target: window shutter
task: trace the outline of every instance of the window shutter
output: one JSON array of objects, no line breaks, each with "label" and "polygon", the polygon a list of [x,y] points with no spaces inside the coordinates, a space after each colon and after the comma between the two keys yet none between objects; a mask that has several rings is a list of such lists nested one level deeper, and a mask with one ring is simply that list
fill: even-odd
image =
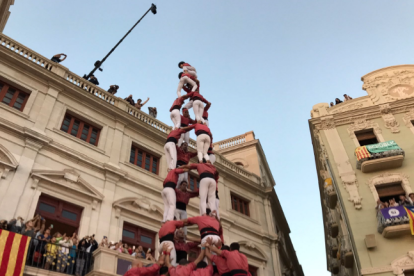
[{"label": "window shutter", "polygon": [[380,198],[382,197],[395,196],[400,195],[404,195],[405,193],[404,189],[402,187],[401,183],[392,183],[394,184],[389,184],[377,186],[376,185],[376,189]]}]

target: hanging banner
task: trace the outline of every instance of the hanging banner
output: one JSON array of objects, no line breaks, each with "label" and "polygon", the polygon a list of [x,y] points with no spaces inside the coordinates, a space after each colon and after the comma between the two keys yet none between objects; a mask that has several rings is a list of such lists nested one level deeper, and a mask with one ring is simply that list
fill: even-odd
[{"label": "hanging banner", "polygon": [[401,150],[401,148],[396,144],[394,140],[390,140],[390,141],[383,142],[375,144],[367,145],[366,146],[367,150],[371,153],[378,153],[391,150]]},{"label": "hanging banner", "polygon": [[405,206],[395,206],[397,207],[392,207],[381,209],[381,212],[385,219],[392,219],[394,218],[407,216],[407,213],[404,207]]}]

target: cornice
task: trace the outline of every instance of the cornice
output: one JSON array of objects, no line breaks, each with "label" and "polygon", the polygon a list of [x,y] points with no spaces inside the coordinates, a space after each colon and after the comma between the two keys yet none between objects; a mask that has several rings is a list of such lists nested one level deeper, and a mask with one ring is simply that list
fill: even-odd
[{"label": "cornice", "polygon": [[250,141],[239,144],[234,146],[228,147],[224,149],[219,150],[216,152],[219,152],[221,154],[227,153],[239,150],[242,148],[251,146],[258,143],[258,140],[256,139],[251,141]]}]

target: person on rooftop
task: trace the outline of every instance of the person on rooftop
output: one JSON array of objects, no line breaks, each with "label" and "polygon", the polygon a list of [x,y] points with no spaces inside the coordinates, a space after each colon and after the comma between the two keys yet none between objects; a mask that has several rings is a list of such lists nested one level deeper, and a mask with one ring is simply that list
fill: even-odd
[{"label": "person on rooftop", "polygon": [[[62,53],[61,54],[57,54],[52,57],[51,60],[54,62],[59,63],[63,61],[67,58],[67,55]],[[63,57],[63,58],[60,57],[64,56]]]},{"label": "person on rooftop", "polygon": [[335,101],[335,105],[337,105],[343,102],[344,101],[342,101],[338,98],[336,98]]},{"label": "person on rooftop", "polygon": [[155,107],[148,107],[149,113],[150,116],[154,118],[158,117],[157,116],[157,108]]},{"label": "person on rooftop", "polygon": [[97,78],[93,75],[91,75],[88,80],[90,80],[88,81],[96,85],[99,85],[99,82]]},{"label": "person on rooftop", "polygon": [[142,103],[142,100],[140,99],[138,99],[136,104],[135,105],[136,108],[140,110],[141,110],[142,106],[143,106],[148,102],[150,98],[148,97],[146,101]]},{"label": "person on rooftop", "polygon": [[346,94],[342,95],[344,96],[344,101],[353,100],[351,99],[354,99]]},{"label": "person on rooftop", "polygon": [[114,95],[116,94],[118,89],[119,89],[119,86],[117,85],[111,85],[107,92],[108,92]]},{"label": "person on rooftop", "polygon": [[135,100],[134,102],[133,97],[131,93],[127,98],[123,99],[126,101],[131,105],[135,106]]}]

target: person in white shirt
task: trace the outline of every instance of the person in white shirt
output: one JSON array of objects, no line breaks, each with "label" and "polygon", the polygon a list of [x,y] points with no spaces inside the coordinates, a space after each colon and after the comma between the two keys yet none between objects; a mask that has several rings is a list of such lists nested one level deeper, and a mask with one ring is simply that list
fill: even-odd
[{"label": "person in white shirt", "polygon": [[61,247],[58,253],[58,261],[56,267],[57,271],[63,273],[65,269],[68,262],[68,256],[71,248],[73,244],[71,239],[64,234],[62,239],[58,242]]}]

